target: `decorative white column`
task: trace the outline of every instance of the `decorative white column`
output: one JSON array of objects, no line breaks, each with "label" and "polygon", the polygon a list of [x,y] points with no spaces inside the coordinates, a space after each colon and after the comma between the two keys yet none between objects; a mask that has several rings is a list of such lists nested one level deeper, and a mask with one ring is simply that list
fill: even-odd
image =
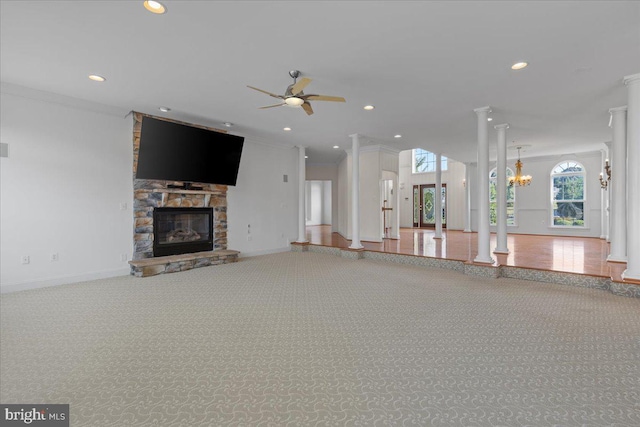
[{"label": "decorative white column", "polygon": [[492,264],[494,261],[490,255],[490,229],[489,206],[489,154],[488,131],[488,126],[487,122],[488,114],[491,110],[489,106],[473,110],[477,115],[478,160],[477,172],[478,194],[478,254],[473,262]]},{"label": "decorative white column", "polygon": [[[629,190],[627,194],[627,231],[629,238],[627,242],[627,268],[622,275],[623,279],[627,280],[640,281],[640,171],[638,167],[640,163],[640,73],[623,78],[624,83],[627,87],[628,100],[627,119],[627,160],[630,166],[627,171],[627,186]],[[614,168],[612,174],[616,172]]]},{"label": "decorative white column", "polygon": [[466,162],[465,165],[465,176],[464,180],[465,194],[464,219],[464,228],[463,232],[471,232],[471,203],[470,198],[471,194],[470,187],[470,163]]},{"label": "decorative white column", "polygon": [[[605,238],[607,243],[610,243],[611,217],[612,192],[612,190],[609,181],[609,186],[605,196],[606,200],[606,211]],[[611,141],[607,141],[609,142],[605,142],[607,154],[606,159],[610,159],[612,151],[611,148]]]},{"label": "decorative white column", "polygon": [[611,212],[610,254],[606,261],[619,262],[627,262],[627,166],[627,131],[626,127],[627,115],[627,106],[609,109],[612,116],[613,137],[612,141],[611,166],[612,176],[609,184],[611,193],[612,205],[610,206]]},{"label": "decorative white column", "polygon": [[305,198],[306,180],[306,170],[305,147],[299,145],[298,150],[299,159],[298,162],[298,175],[299,179],[298,184],[299,201],[298,208],[298,236],[297,243],[307,243],[306,234],[306,217],[305,212],[306,202]]},{"label": "decorative white column", "polygon": [[506,139],[506,131],[509,127],[509,124],[501,124],[493,127],[498,131],[497,140],[497,184],[496,188],[497,232],[497,244],[494,253],[503,254],[508,254],[509,252],[507,241],[507,211],[506,158],[507,154]]},{"label": "decorative white column", "polygon": [[435,230],[434,239],[442,239],[442,178],[441,161],[442,155],[436,152],[436,158],[435,191],[435,204],[434,208],[435,214]]},{"label": "decorative white column", "polygon": [[348,248],[355,249],[362,249],[363,247],[360,241],[360,226],[359,222],[360,216],[359,189],[359,135],[357,134],[349,135],[352,139],[352,243]]}]

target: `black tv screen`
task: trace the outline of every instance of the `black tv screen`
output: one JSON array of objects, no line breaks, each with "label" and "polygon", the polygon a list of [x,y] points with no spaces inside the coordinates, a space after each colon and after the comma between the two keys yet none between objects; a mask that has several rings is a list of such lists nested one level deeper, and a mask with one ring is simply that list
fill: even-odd
[{"label": "black tv screen", "polygon": [[143,117],[141,128],[140,142],[136,175],[136,179],[148,179],[229,185],[236,184],[241,155],[244,141],[244,137],[222,133],[147,117]]}]

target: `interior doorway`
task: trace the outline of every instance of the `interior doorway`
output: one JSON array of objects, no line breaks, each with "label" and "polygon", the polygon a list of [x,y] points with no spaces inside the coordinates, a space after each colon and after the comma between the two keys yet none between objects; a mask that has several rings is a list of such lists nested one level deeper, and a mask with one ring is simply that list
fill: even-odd
[{"label": "interior doorway", "polygon": [[332,180],[306,180],[305,203],[305,211],[306,225],[332,225]]},{"label": "interior doorway", "polygon": [[383,179],[381,182],[381,193],[382,207],[381,211],[382,221],[382,238],[390,238],[394,235],[395,227],[394,215],[395,209],[394,210],[395,202],[395,194],[393,180],[389,179]]},{"label": "interior doorway", "polygon": [[[436,199],[435,197],[436,193],[435,184],[426,184],[422,185],[413,185],[413,207],[414,211],[413,216],[413,226],[422,228],[431,227],[435,228],[436,210],[435,203]],[[442,227],[446,229],[446,184],[442,184],[442,191],[441,195],[442,205],[441,204],[442,209],[441,213],[442,217]]]}]

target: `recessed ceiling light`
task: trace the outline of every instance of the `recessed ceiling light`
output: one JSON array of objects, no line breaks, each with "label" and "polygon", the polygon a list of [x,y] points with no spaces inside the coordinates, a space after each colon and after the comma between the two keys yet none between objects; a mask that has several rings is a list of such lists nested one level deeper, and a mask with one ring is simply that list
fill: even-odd
[{"label": "recessed ceiling light", "polygon": [[156,14],[162,14],[166,12],[166,9],[164,5],[159,2],[152,0],[147,0],[145,1],[144,2],[144,7],[149,11]]},{"label": "recessed ceiling light", "polygon": [[334,145],[333,148],[336,149],[341,148],[337,145]]},{"label": "recessed ceiling light", "polygon": [[158,108],[161,112],[167,112],[171,111],[171,109],[167,107],[162,106]]},{"label": "recessed ceiling light", "polygon": [[308,159],[308,156],[305,155],[305,159]]},{"label": "recessed ceiling light", "polygon": [[92,75],[94,74],[90,75],[89,74],[88,78],[94,81],[101,82],[107,81],[105,80],[107,79],[102,76],[98,75]]},{"label": "recessed ceiling light", "polygon": [[519,70],[524,68],[529,64],[526,62],[520,62],[513,64],[511,67],[512,70]]},{"label": "recessed ceiling light", "polygon": [[229,122],[225,122],[222,124],[226,127],[232,127],[233,125],[233,124]]},{"label": "recessed ceiling light", "polygon": [[375,107],[372,105],[367,105],[363,108],[366,110],[373,110]]},{"label": "recessed ceiling light", "polygon": [[396,135],[394,135],[394,138],[400,138],[403,136],[399,134]]},{"label": "recessed ceiling light", "polygon": [[282,129],[285,131],[291,131],[291,128],[290,127],[286,127]]},{"label": "recessed ceiling light", "polygon": [[489,117],[488,119],[487,117],[487,121],[491,122],[493,119]]}]

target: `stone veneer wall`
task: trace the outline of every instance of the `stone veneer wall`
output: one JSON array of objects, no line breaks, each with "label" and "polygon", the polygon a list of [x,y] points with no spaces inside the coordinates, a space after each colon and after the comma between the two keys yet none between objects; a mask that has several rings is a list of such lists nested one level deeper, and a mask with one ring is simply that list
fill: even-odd
[{"label": "stone veneer wall", "polygon": [[133,205],[134,223],[134,247],[133,260],[136,260],[153,257],[153,209],[157,207],[212,207],[214,212],[214,250],[227,250],[227,185],[195,184],[204,190],[185,190],[168,188],[169,184],[182,184],[181,182],[154,180],[146,180],[136,179],[136,175],[140,142],[140,135],[142,120],[145,116],[214,131],[225,133],[226,131],[143,114],[134,111],[133,144],[133,175],[134,197]]}]

